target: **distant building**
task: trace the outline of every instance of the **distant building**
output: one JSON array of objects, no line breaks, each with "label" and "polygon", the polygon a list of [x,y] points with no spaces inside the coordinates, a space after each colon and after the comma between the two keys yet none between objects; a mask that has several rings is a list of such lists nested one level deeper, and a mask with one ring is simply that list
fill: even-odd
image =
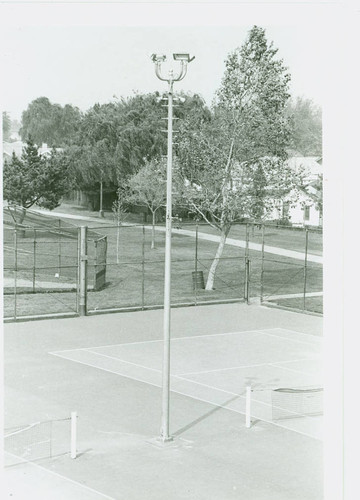
[{"label": "distant building", "polygon": [[24,144],[22,141],[16,141],[12,142],[3,142],[3,154],[4,160],[7,159],[11,159],[13,152],[17,157],[21,157],[22,151]]},{"label": "distant building", "polygon": [[[12,142],[3,142],[3,154],[4,160],[6,159],[10,160],[13,153],[19,158],[21,157],[23,149],[26,144],[20,140]],[[49,157],[53,148],[48,147],[47,143],[43,143],[41,147],[38,148],[38,153],[42,156]],[[61,152],[64,150],[61,148],[55,148],[56,152]]]},{"label": "distant building", "polygon": [[[305,174],[303,185],[294,192],[290,193],[289,197],[282,200],[277,204],[276,213],[271,214],[274,219],[288,220],[292,225],[305,226],[322,227],[323,220],[322,207],[322,176],[323,172],[322,157],[293,157],[288,159],[288,165],[296,171],[303,170]],[[291,201],[296,198],[296,202]]]}]

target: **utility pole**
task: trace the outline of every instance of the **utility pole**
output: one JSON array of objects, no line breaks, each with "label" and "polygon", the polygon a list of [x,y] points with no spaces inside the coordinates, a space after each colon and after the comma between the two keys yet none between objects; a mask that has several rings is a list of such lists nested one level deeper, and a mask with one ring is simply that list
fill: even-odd
[{"label": "utility pole", "polygon": [[164,303],[164,318],[163,322],[164,334],[163,364],[162,379],[162,406],[160,440],[163,444],[174,439],[170,436],[169,427],[170,405],[170,333],[171,311],[171,243],[172,221],[172,173],[173,151],[173,131],[172,127],[173,117],[173,82],[182,80],[185,76],[187,71],[187,64],[192,61],[194,57],[190,58],[189,54],[172,54],[175,60],[180,61],[181,66],[179,75],[174,75],[174,71],[170,69],[168,78],[161,77],[161,63],[166,60],[166,56],[153,54],[151,57],[155,65],[155,69],[156,75],[160,80],[168,82],[168,117],[167,140],[167,189],[166,212],[165,253]]}]

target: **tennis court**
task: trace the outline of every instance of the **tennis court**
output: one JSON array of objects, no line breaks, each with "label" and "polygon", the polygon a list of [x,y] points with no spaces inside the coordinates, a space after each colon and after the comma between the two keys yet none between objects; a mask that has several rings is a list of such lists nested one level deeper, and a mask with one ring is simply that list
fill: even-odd
[{"label": "tennis court", "polygon": [[[322,386],[321,363],[322,350],[321,341],[322,318],[253,305],[226,304],[222,305],[172,309],[170,430],[175,439],[168,447],[160,448],[152,443],[159,433],[161,407],[162,311],[158,310],[70,319],[38,321],[5,325],[5,428],[35,421],[66,416],[76,409],[78,416],[78,456],[74,461],[65,453],[35,461],[45,490],[61,477],[66,484],[63,498],[82,498],[79,492],[69,493],[69,486],[87,489],[91,498],[136,499],[193,499],[318,500],[322,498],[322,477],[321,406],[319,390]],[[251,386],[251,428],[245,427],[246,389]],[[7,470],[14,489],[22,483],[14,481],[15,466]],[[278,393],[278,389],[291,389],[290,393]]]}]

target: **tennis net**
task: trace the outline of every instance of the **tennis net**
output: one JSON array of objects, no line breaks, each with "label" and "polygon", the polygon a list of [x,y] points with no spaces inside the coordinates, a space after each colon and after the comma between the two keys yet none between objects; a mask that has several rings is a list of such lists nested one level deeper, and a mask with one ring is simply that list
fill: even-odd
[{"label": "tennis net", "polygon": [[72,452],[71,447],[73,440],[74,425],[73,424],[74,417],[36,422],[28,425],[5,429],[4,436],[5,466],[14,465],[24,462],[30,462],[53,457]]},{"label": "tennis net", "polygon": [[307,416],[315,416],[322,415],[323,411],[323,389],[321,388],[302,389],[290,388],[279,388],[272,390],[272,420],[277,420],[291,418],[295,418]]}]

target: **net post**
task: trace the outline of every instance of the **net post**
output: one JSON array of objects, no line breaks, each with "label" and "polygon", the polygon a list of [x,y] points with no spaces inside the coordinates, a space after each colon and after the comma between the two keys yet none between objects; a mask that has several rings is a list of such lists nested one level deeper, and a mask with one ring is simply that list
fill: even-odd
[{"label": "net post", "polygon": [[74,459],[77,457],[76,442],[77,421],[77,412],[75,411],[71,413],[71,458]]},{"label": "net post", "polygon": [[250,428],[251,426],[251,386],[247,386],[246,389],[246,428]]}]

